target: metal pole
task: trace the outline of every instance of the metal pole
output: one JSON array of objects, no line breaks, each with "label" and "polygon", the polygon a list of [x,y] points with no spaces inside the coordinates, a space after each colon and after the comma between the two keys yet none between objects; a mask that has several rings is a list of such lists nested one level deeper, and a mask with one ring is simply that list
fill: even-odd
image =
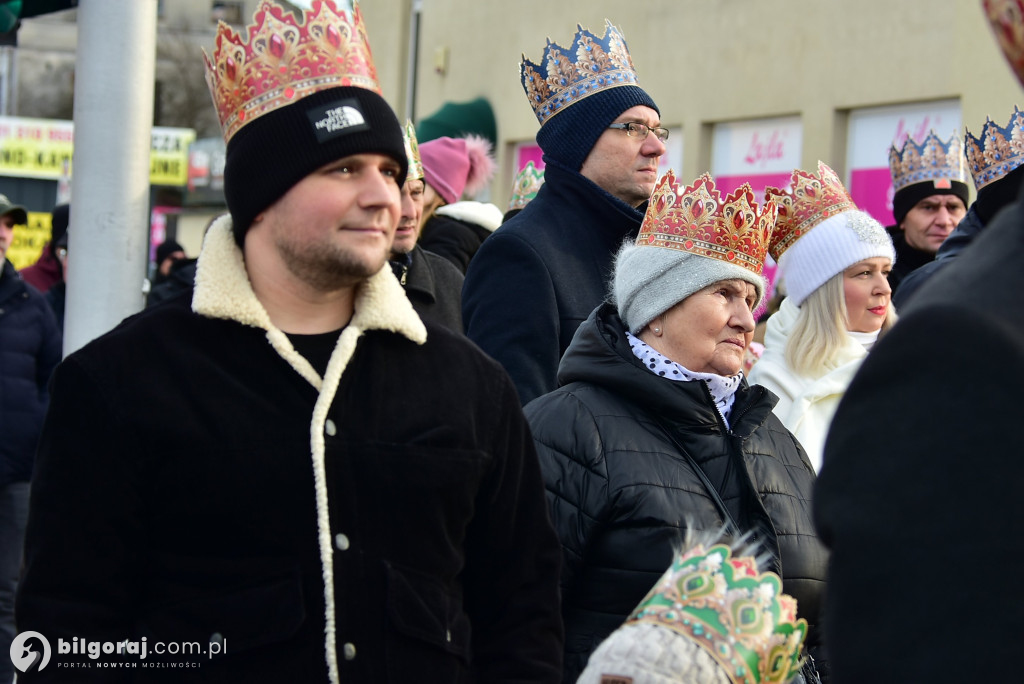
[{"label": "metal pole", "polygon": [[142,285],[146,274],[149,218],[149,166],[154,89],[157,0],[79,0],[77,20],[78,31],[74,96],[74,145],[71,212],[69,227],[69,258],[64,346],[65,356],[116,326],[122,319],[144,308]]}]

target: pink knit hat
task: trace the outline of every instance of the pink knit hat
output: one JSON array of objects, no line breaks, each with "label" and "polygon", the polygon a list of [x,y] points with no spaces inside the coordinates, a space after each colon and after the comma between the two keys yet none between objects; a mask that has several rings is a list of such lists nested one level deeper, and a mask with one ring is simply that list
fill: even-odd
[{"label": "pink knit hat", "polygon": [[495,162],[491,155],[491,143],[485,138],[475,135],[468,135],[463,138],[443,137],[419,144],[419,149],[424,173],[425,181],[449,204],[459,201],[464,193],[472,196],[489,183],[495,172]]}]

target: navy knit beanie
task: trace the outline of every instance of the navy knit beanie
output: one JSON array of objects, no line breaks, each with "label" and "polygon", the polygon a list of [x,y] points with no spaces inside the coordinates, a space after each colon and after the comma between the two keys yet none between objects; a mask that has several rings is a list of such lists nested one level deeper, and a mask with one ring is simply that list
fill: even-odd
[{"label": "navy knit beanie", "polygon": [[660,115],[660,111],[650,96],[640,86],[626,85],[599,91],[573,103],[553,116],[541,127],[536,136],[537,142],[545,154],[570,169],[578,171],[598,139],[615,119],[628,109],[640,105],[649,107]]},{"label": "navy knit beanie", "polygon": [[320,167],[353,154],[376,153],[391,157],[401,166],[399,186],[403,185],[408,167],[401,126],[393,110],[381,96],[366,88],[343,86],[313,93],[292,104],[259,117],[239,129],[227,145],[224,173],[224,195],[232,219],[234,236],[239,246],[243,245],[245,234],[257,215],[275,202],[302,179]]}]

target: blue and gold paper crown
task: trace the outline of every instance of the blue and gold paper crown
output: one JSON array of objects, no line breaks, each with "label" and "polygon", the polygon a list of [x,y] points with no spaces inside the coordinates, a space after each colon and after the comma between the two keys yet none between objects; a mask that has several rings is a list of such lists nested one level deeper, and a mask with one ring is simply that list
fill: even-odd
[{"label": "blue and gold paper crown", "polygon": [[415,128],[411,120],[407,120],[403,129],[403,140],[408,161],[408,169],[406,181],[413,180],[422,180],[424,177],[424,171],[421,158],[419,151]]},{"label": "blue and gold paper crown", "polygon": [[1024,163],[1024,115],[1017,106],[1006,127],[1001,127],[988,119],[983,127],[980,141],[967,131],[965,137],[965,146],[967,162],[977,190],[1000,179]]},{"label": "blue and gold paper crown", "polygon": [[956,133],[947,141],[941,141],[932,129],[920,145],[908,136],[901,150],[892,145],[889,152],[889,162],[893,186],[895,191],[916,183],[932,181],[937,188],[950,187],[949,183],[953,181],[967,183],[967,173],[962,141]]},{"label": "blue and gold paper crown", "polygon": [[621,86],[638,85],[638,79],[625,41],[619,29],[606,20],[605,36],[599,38],[580,25],[571,48],[566,49],[548,40],[542,64],[532,62],[523,55],[520,67],[522,83],[536,116],[542,126],[556,114],[582,99],[601,91]]},{"label": "blue and gold paper crown", "polygon": [[788,682],[799,671],[802,659],[801,651],[808,629],[806,620],[797,617],[796,599],[782,593],[780,577],[770,572],[759,573],[755,558],[747,556],[733,558],[731,549],[722,543],[706,549],[700,544],[676,557],[672,565],[625,623],[648,623],[667,628],[692,640],[709,652],[727,673],[732,684],[754,684],[772,682]]}]

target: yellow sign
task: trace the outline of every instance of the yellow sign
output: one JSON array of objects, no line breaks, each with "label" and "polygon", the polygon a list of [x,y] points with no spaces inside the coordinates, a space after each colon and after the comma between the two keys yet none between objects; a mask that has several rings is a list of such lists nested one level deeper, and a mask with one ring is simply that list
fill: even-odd
[{"label": "yellow sign", "polygon": [[10,260],[15,268],[19,270],[36,262],[40,255],[45,244],[50,240],[52,227],[52,214],[46,213],[28,212],[28,225],[14,227],[12,242],[6,253],[6,257]]},{"label": "yellow sign", "polygon": [[[0,175],[18,177],[56,180],[71,174],[74,130],[73,123],[68,121],[11,117],[0,117]],[[195,139],[195,130],[184,128],[153,127],[151,136],[150,183],[154,185],[185,186],[188,180],[188,158],[189,146]]]}]

